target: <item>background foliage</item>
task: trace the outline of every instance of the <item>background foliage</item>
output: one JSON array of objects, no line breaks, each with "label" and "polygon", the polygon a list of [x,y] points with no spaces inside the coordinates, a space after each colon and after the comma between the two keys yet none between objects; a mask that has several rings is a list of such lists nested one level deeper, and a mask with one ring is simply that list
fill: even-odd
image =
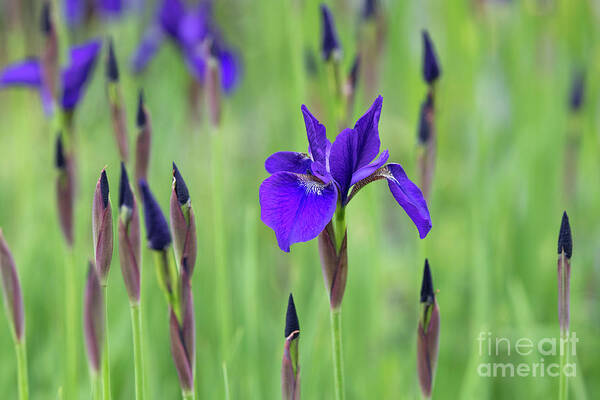
[{"label": "background foliage", "polygon": [[[599,1],[385,1],[386,38],[378,68],[378,92],[385,97],[380,128],[383,146],[416,180],[416,129],[419,106],[427,90],[421,78],[421,28],[430,30],[444,71],[438,89],[438,162],[430,208],[434,227],[424,243],[382,183],[371,185],[348,208],[350,272],[343,310],[343,331],[348,398],[415,398],[418,394],[415,353],[418,295],[424,257],[430,258],[441,311],[442,331],[434,398],[541,398],[555,395],[558,383],[556,378],[479,378],[476,365],[487,360],[478,354],[477,336],[481,330],[513,339],[557,336],[556,242],[562,209],[568,210],[574,235],[571,326],[581,339],[577,351],[577,377],[571,385],[575,399],[593,398],[600,390],[598,288],[600,277],[598,118]],[[224,398],[226,369],[231,398],[278,399],[285,309],[288,292],[293,291],[302,329],[300,348],[303,398],[327,399],[333,396],[328,308],[315,242],[293,246],[289,256],[278,249],[273,232],[259,221],[258,186],[266,176],[262,161],[275,150],[304,150],[307,144],[299,105],[306,104],[328,127],[330,140],[335,133],[333,119],[322,106],[328,97],[325,69],[318,59],[319,27],[318,1],[215,1],[216,16],[244,59],[242,86],[225,104],[223,177],[229,299],[216,298],[212,239],[211,140],[206,123],[192,122],[187,101],[190,77],[172,45],[164,47],[144,75],[134,78],[125,67],[153,8],[111,23],[94,22],[71,33],[73,43],[91,36],[113,34],[121,68],[132,138],[137,88],[144,88],[154,128],[150,185],[166,211],[170,192],[171,161],[176,161],[189,186],[198,224],[199,256],[193,281],[198,335],[197,398]],[[0,224],[15,255],[24,289],[32,398],[54,399],[63,380],[64,331],[63,269],[65,253],[56,215],[53,158],[54,135],[42,113],[37,96],[25,90],[0,91]],[[117,203],[118,161],[105,92],[104,66],[100,62],[75,120],[79,150],[79,183],[76,216],[76,280],[81,297],[87,259],[93,255],[90,217],[93,191],[101,168],[107,164],[113,205]],[[169,348],[166,306],[158,287],[150,253],[144,249],[143,304],[148,389],[152,399],[176,398],[179,390]],[[110,345],[114,399],[133,399],[133,362],[128,304],[115,252],[109,284]],[[42,42],[37,30],[40,2],[24,2],[20,22],[1,15],[0,66],[38,52]],[[359,1],[330,1],[344,48],[344,63],[349,69],[359,36],[368,28],[359,23]],[[567,200],[563,187],[564,144],[569,127],[578,124],[582,133],[575,195]],[[0,386],[4,398],[16,398],[16,371],[8,324],[0,322]],[[568,115],[568,92],[573,73],[583,68],[587,73],[585,105],[578,117]],[[230,307],[231,340],[222,342],[217,316]],[[83,342],[80,337],[80,386],[83,399],[89,389]],[[363,113],[376,95],[360,88],[354,117]],[[317,56],[317,75],[306,75],[303,62],[307,48]],[[539,363],[539,353],[523,359],[512,352],[494,359]]]}]

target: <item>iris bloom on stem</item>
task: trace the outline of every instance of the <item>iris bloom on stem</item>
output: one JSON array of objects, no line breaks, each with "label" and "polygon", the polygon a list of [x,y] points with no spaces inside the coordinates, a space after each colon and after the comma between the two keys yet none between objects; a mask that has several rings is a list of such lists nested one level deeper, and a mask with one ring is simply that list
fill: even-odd
[{"label": "iris bloom on stem", "polygon": [[184,3],[179,0],[161,0],[154,22],[146,31],[132,59],[132,67],[135,73],[139,73],[143,71],[166,39],[171,40],[179,50],[191,75],[199,82],[203,83],[205,79],[208,59],[205,48],[207,43],[211,43],[210,48],[210,55],[216,59],[221,70],[220,79],[221,87],[225,93],[231,93],[235,88],[239,80],[240,70],[240,62],[238,57],[231,47],[225,43],[219,28],[213,18],[210,5],[203,3],[187,10]]},{"label": "iris bloom on stem", "polygon": [[[73,47],[69,51],[69,64],[60,71],[60,105],[67,114],[72,114],[85,92],[86,86],[92,74],[101,45],[100,40],[92,40]],[[44,77],[42,62],[34,57],[6,66],[0,73],[0,89],[12,86],[23,86],[35,88],[39,91],[46,113],[51,114],[53,110],[53,101],[47,81]]]}]

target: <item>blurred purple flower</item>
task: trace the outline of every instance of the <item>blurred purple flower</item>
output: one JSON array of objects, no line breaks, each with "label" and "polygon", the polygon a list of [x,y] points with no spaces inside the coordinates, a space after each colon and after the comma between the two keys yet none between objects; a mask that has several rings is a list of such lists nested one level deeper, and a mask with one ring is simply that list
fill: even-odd
[{"label": "blurred purple flower", "polygon": [[[83,44],[75,46],[70,49],[70,61],[68,66],[62,69],[61,74],[62,89],[61,100],[61,105],[65,110],[70,111],[74,109],[81,99],[84,93],[86,85],[94,68],[101,45],[100,40],[92,40]],[[11,86],[30,86],[38,89],[44,103],[45,109],[51,109],[48,104],[51,100],[42,78],[42,67],[41,62],[37,59],[32,58],[24,61],[14,63],[4,68],[0,73],[0,89]]]},{"label": "blurred purple flower", "polygon": [[410,181],[399,164],[386,164],[389,154],[386,149],[380,154],[380,142],[378,127],[383,98],[379,96],[367,112],[356,123],[353,129],[344,129],[332,143],[327,139],[325,127],[302,105],[302,109],[309,143],[308,154],[291,152],[276,152],[265,161],[265,169],[272,175],[262,183],[259,192],[262,221],[274,230],[280,247],[284,251],[289,252],[291,244],[308,241],[318,236],[332,219],[337,207],[345,207],[355,194],[368,183],[385,178],[394,197],[416,225],[421,239],[427,235],[431,227],[431,221],[426,202],[419,188]]},{"label": "blurred purple flower", "polygon": [[185,5],[179,0],[162,0],[154,22],[146,31],[132,59],[132,68],[135,73],[139,73],[143,71],[161,46],[165,37],[171,40],[179,50],[190,73],[196,80],[203,82],[205,78],[207,56],[214,57],[219,63],[221,75],[221,86],[225,93],[231,93],[238,84],[240,73],[240,60],[236,53],[223,39],[219,29],[212,17],[211,6],[203,3],[187,11]]},{"label": "blurred purple flower", "polygon": [[131,7],[135,3],[131,0],[64,0],[64,6],[65,18],[68,25],[72,26],[77,25],[81,22],[87,11],[92,13],[97,12],[103,17],[112,18],[119,17],[126,9]]},{"label": "blurred purple flower", "polygon": [[338,38],[333,17],[331,12],[327,5],[322,4],[320,5],[322,20],[322,42],[321,47],[323,59],[328,62],[332,56],[334,56],[341,51],[341,49]]},{"label": "blurred purple flower", "polygon": [[441,71],[434,47],[428,31],[424,30],[422,31],[423,45],[423,77],[426,82],[430,85],[434,83],[439,77],[441,73]]}]

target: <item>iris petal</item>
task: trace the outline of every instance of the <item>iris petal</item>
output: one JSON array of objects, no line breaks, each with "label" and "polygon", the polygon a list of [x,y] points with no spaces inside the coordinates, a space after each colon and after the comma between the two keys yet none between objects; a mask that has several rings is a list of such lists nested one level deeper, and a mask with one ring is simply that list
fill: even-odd
[{"label": "iris petal", "polygon": [[158,26],[152,25],[145,32],[140,43],[137,48],[131,61],[132,68],[134,73],[140,73],[154,56],[164,40],[164,35]]},{"label": "iris petal", "polygon": [[351,186],[359,181],[367,177],[385,164],[389,158],[389,150],[384,150],[375,161],[361,168],[352,174]]},{"label": "iris petal", "polygon": [[402,167],[398,164],[389,164],[382,170],[382,175],[387,179],[389,188],[396,200],[415,224],[418,230],[421,239],[425,238],[430,230],[432,225],[430,216],[426,202],[420,189],[407,176]]},{"label": "iris petal", "polygon": [[291,172],[303,174],[310,170],[312,161],[308,155],[304,153],[292,152],[278,152],[271,155],[265,162],[265,169],[271,174],[279,172]]},{"label": "iris petal", "polygon": [[333,217],[336,208],[337,198],[337,189],[333,183],[325,184],[311,176],[286,172],[279,172],[266,179],[261,185],[259,192],[259,196],[261,208],[261,218],[263,222],[274,230],[280,248],[286,252],[290,252],[290,244],[308,241],[316,238]]},{"label": "iris petal", "polygon": [[330,141],[327,139],[325,126],[320,123],[311,113],[305,105],[302,105],[301,109],[303,114],[309,145],[309,151],[314,161],[318,162],[324,165],[326,165],[327,154],[331,145]]},{"label": "iris petal", "polygon": [[226,50],[222,50],[219,55],[219,59],[221,70],[221,83],[224,93],[230,94],[237,85],[240,72],[240,68],[239,61],[236,55],[232,51]]},{"label": "iris petal", "polygon": [[95,65],[96,59],[102,44],[97,40],[93,40],[86,43],[71,48],[70,53],[70,65],[62,71],[62,79],[63,87],[62,104],[65,109],[69,110],[74,108],[80,100],[87,82]]},{"label": "iris petal", "polygon": [[39,61],[35,59],[29,59],[24,61],[15,63],[8,66],[3,69],[0,74],[0,87],[10,86],[14,85],[17,86],[27,86],[40,87],[42,82],[42,76],[41,67]]},{"label": "iris petal", "polygon": [[163,0],[158,15],[158,19],[163,30],[165,32],[172,37],[176,39],[178,38],[179,28],[180,23],[185,15],[185,5],[179,0]]}]

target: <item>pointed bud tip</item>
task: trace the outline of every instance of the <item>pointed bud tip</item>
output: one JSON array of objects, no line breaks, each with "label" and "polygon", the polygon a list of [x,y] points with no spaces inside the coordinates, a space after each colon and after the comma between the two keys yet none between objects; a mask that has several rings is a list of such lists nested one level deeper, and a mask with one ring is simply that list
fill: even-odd
[{"label": "pointed bud tip", "polygon": [[109,186],[105,169],[103,169],[101,173],[100,180],[100,186],[103,203],[104,208],[108,207],[109,197]]},{"label": "pointed bud tip", "polygon": [[562,254],[563,250],[567,258],[570,259],[572,255],[572,235],[568,216],[565,210],[562,217],[562,218],[558,241],[558,254]]},{"label": "pointed bud tip", "polygon": [[322,37],[321,49],[323,58],[325,61],[329,61],[332,57],[333,53],[340,50],[339,40],[338,39],[332,14],[329,8],[326,4],[322,3],[320,6],[321,13]]},{"label": "pointed bud tip", "polygon": [[119,79],[119,72],[116,57],[114,51],[113,40],[111,36],[108,40],[108,49],[107,72],[107,76],[110,82],[117,82]]},{"label": "pointed bud tip", "polygon": [[190,196],[189,197],[189,192],[187,186],[176,165],[173,161],[173,169],[174,187],[178,201],[182,205],[186,204],[189,200]]},{"label": "pointed bud tip", "polygon": [[583,105],[585,89],[585,77],[584,73],[580,71],[574,77],[571,86],[571,91],[569,101],[571,110],[574,112],[579,111]]},{"label": "pointed bud tip", "polygon": [[434,48],[433,43],[427,30],[422,30],[423,44],[423,77],[425,81],[429,84],[433,84],[439,77],[441,72],[436,54]]},{"label": "pointed bud tip", "polygon": [[144,212],[146,228],[146,234],[149,247],[155,250],[164,250],[170,245],[172,240],[169,228],[164,215],[158,203],[154,197],[147,183],[144,179],[140,179],[139,184],[142,194],[142,199],[144,207]]},{"label": "pointed bud tip", "polygon": [[45,1],[42,8],[41,21],[41,29],[44,35],[48,35],[51,32],[52,28],[51,14],[51,10],[50,1]]},{"label": "pointed bud tip", "polygon": [[144,109],[144,94],[143,89],[140,89],[139,92],[138,96],[138,100],[137,115],[136,120],[138,128],[141,128],[145,126],[147,121],[146,113]]},{"label": "pointed bud tip", "polygon": [[64,169],[66,165],[66,164],[63,145],[62,139],[62,135],[59,133],[57,136],[56,142],[55,155],[55,164],[58,169]]},{"label": "pointed bud tip", "polygon": [[287,338],[294,332],[298,332],[292,339],[298,338],[300,328],[297,314],[295,305],[292,294],[290,292],[288,303],[286,315],[285,333],[285,338]]},{"label": "pointed bud tip", "polygon": [[426,259],[424,268],[422,284],[420,295],[420,302],[423,303],[433,304],[435,297],[432,278],[429,264],[428,259]]},{"label": "pointed bud tip", "polygon": [[134,200],[127,172],[124,162],[121,162],[121,175],[119,189],[119,208],[124,206],[130,209],[133,209],[133,202]]}]

